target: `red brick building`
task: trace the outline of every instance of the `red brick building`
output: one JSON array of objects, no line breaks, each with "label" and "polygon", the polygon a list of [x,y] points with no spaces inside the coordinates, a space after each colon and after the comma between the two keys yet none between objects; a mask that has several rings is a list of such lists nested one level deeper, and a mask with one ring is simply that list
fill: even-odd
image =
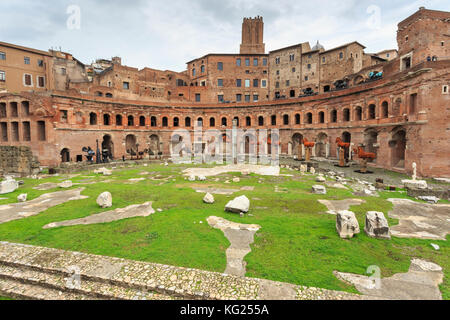
[{"label": "red brick building", "polygon": [[[223,133],[232,126],[233,119],[237,119],[239,128],[245,129],[279,128],[281,153],[287,156],[297,155],[302,150],[299,146],[303,137],[316,142],[313,157],[336,158],[336,136],[355,145],[363,144],[366,151],[374,151],[378,155],[373,165],[410,174],[412,162],[416,162],[419,176],[450,176],[449,112],[450,104],[450,59],[448,49],[449,12],[421,9],[398,25],[398,57],[364,65],[363,46],[356,42],[329,50],[322,48],[309,48],[309,44],[284,48],[289,60],[289,50],[297,50],[292,62],[303,79],[285,90],[296,90],[295,96],[273,99],[271,79],[274,69],[271,55],[263,54],[262,35],[244,38],[255,39],[242,46],[243,53],[227,55],[211,54],[189,62],[187,71],[179,73],[149,69],[139,70],[117,64],[90,82],[73,84],[69,90],[48,90],[44,92],[12,92],[8,90],[0,93],[0,145],[29,145],[43,165],[57,165],[63,161],[77,161],[83,159],[82,146],[95,148],[97,139],[103,149],[109,149],[114,158],[130,157],[130,150],[147,150],[149,155],[161,154],[169,157],[172,146],[171,137],[174,129],[185,129],[193,135],[194,122],[201,120],[205,129],[217,129]],[[309,87],[318,87],[315,95],[298,95],[304,87],[304,76],[312,73],[307,64],[314,65],[316,77]],[[334,81],[346,78],[347,86],[335,89]],[[383,72],[382,78],[369,79],[370,71]],[[261,18],[257,24],[247,30],[260,30]],[[129,89],[124,89],[123,81],[130,78]],[[292,72],[292,67],[288,62],[285,67]],[[263,79],[267,79],[266,86],[262,86]],[[244,80],[251,80],[248,88]],[[237,94],[243,95],[238,102]],[[239,78],[242,86],[236,85]]]}]

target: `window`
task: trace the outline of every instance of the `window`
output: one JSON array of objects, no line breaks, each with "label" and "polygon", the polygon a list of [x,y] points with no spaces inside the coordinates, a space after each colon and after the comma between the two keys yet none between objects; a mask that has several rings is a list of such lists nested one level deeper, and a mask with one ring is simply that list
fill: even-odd
[{"label": "window", "polygon": [[258,125],[260,126],[264,126],[264,117],[263,116],[259,116],[258,119]]},{"label": "window", "polygon": [[275,60],[275,64],[278,64],[276,65],[280,64],[280,57],[276,57]]},{"label": "window", "polygon": [[337,121],[337,112],[336,110],[332,110],[330,116],[330,118],[331,122],[336,123]]},{"label": "window", "polygon": [[267,58],[263,58],[263,66],[267,66]]},{"label": "window", "polygon": [[241,87],[241,83],[243,81],[240,79],[236,79],[236,87]]},{"label": "window", "polygon": [[245,59],[245,64],[246,66],[250,66],[250,59],[248,58]]},{"label": "window", "polygon": [[0,60],[6,60],[6,54],[4,52],[0,52]]},{"label": "window", "polygon": [[239,57],[236,61],[236,66],[239,66],[240,68],[241,64],[241,60]]},{"label": "window", "polygon": [[25,74],[24,77],[24,84],[27,86],[32,86],[32,76],[28,74]]},{"label": "window", "polygon": [[290,54],[289,57],[289,61],[291,61],[291,62],[295,60],[295,55],[294,54]]},{"label": "window", "polygon": [[68,114],[67,110],[60,110],[60,121],[64,123],[66,123],[68,118]]},{"label": "window", "polygon": [[222,127],[223,126],[227,126],[227,118],[223,117],[221,120]]},{"label": "window", "polygon": [[247,116],[246,119],[246,126],[251,126],[251,117]]},{"label": "window", "polygon": [[280,73],[280,71],[278,70],[276,70],[276,75],[279,75]]},{"label": "window", "polygon": [[223,71],[223,62],[218,62],[217,67],[218,70]]},{"label": "window", "polygon": [[236,94],[236,100],[237,102],[241,102],[242,100],[242,94]]},{"label": "window", "polygon": [[343,52],[340,52],[339,55],[339,59],[343,59]]},{"label": "window", "polygon": [[210,127],[215,127],[215,118],[211,117],[210,120]]},{"label": "window", "polygon": [[0,71],[0,81],[5,81],[6,80],[6,76],[4,71]]},{"label": "window", "polygon": [[223,79],[218,79],[218,85],[219,87],[223,87]]},{"label": "window", "polygon": [[224,96],[222,95],[218,95],[218,102],[223,102],[224,100]]},{"label": "window", "polygon": [[253,100],[254,102],[258,102],[259,100],[259,95],[253,95]]},{"label": "window", "polygon": [[291,98],[295,97],[295,90],[290,90],[290,96]]},{"label": "window", "polygon": [[146,122],[145,124],[146,120],[144,116],[140,116],[139,119],[139,126],[145,126],[146,124]]},{"label": "window", "polygon": [[45,87],[45,78],[41,76],[38,76],[38,87],[42,88]]},{"label": "window", "polygon": [[103,117],[103,123],[105,126],[109,126],[111,124],[110,121],[110,115],[108,114],[104,114]]},{"label": "window", "polygon": [[31,64],[30,63],[30,58],[28,57],[24,57],[24,63],[27,65]]},{"label": "window", "polygon": [[62,68],[60,69],[61,75],[66,75],[66,68]]},{"label": "window", "polygon": [[310,113],[307,113],[306,118],[307,118],[306,120],[308,124],[312,124],[312,113],[308,112]]},{"label": "window", "polygon": [[271,125],[276,125],[276,115],[272,115],[271,118]]},{"label": "window", "polygon": [[151,119],[151,127],[156,127],[157,125],[157,118],[154,116],[152,116]]},{"label": "window", "polygon": [[254,58],[253,61],[253,66],[258,66],[258,58]]},{"label": "window", "polygon": [[343,117],[344,121],[348,122],[349,120],[350,122],[350,110],[347,108],[346,107],[343,111]]},{"label": "window", "polygon": [[376,106],[374,104],[370,104],[368,108],[369,114],[368,113],[369,119],[375,119],[376,117]]},{"label": "window", "polygon": [[168,118],[167,117],[163,117],[162,120],[162,125],[163,127],[167,127],[168,125]]},{"label": "window", "polygon": [[290,85],[290,80],[286,80],[286,87],[289,87]]},{"label": "window", "polygon": [[307,67],[309,71],[311,68],[311,64],[308,64]]},{"label": "window", "polygon": [[390,56],[389,52],[388,54],[387,52],[386,57],[389,58]]},{"label": "window", "polygon": [[267,80],[261,80],[261,86],[262,88],[266,88],[267,86]]},{"label": "window", "polygon": [[250,95],[245,95],[245,102],[250,102]]},{"label": "window", "polygon": [[127,119],[128,119],[128,126],[134,126],[134,118],[131,114]]},{"label": "window", "polygon": [[201,100],[201,94],[197,93],[196,95],[195,93],[195,100],[196,102],[200,102]]},{"label": "window", "polygon": [[309,79],[309,77],[307,76],[305,76],[305,81],[308,81]]},{"label": "window", "polygon": [[283,115],[283,124],[285,125],[289,125],[289,115]]},{"label": "window", "polygon": [[129,90],[129,82],[123,82],[123,89],[128,90]]},{"label": "window", "polygon": [[185,120],[185,127],[191,127],[191,118],[190,117],[186,117]]},{"label": "window", "polygon": [[245,87],[250,87],[250,81],[251,80],[247,79],[245,81]]},{"label": "window", "polygon": [[292,69],[291,69],[294,74],[296,70],[296,69],[294,66]]},{"label": "window", "polygon": [[415,113],[417,105],[417,93],[415,93],[410,95],[410,104],[409,113],[410,115]]},{"label": "window", "polygon": [[196,70],[194,67],[192,70],[192,76],[196,76]]},{"label": "window", "polygon": [[116,115],[116,126],[122,126],[122,116],[120,115]]},{"label": "window", "polygon": [[388,118],[389,114],[389,109],[388,111],[389,107],[388,109],[389,106],[387,101],[384,101],[381,106],[382,108],[382,117],[384,118]]},{"label": "window", "polygon": [[29,116],[30,114],[29,102],[27,101],[23,101],[21,104],[22,108],[21,112],[22,116]]},{"label": "window", "polygon": [[39,67],[43,67],[44,65],[44,64],[43,60],[39,59],[38,58],[37,63]]},{"label": "window", "polygon": [[174,117],[173,120],[173,126],[175,127],[179,127],[179,118],[178,117]]},{"label": "window", "polygon": [[205,71],[205,67],[203,64],[201,67],[201,73],[204,73]]},{"label": "window", "polygon": [[277,81],[275,85],[276,88],[279,88],[280,85],[278,81]]},{"label": "window", "polygon": [[97,123],[97,114],[92,112],[92,113],[89,114],[89,121],[90,125],[96,125]]},{"label": "window", "polygon": [[111,93],[107,93],[106,92],[105,97],[110,98],[114,97],[113,96]]},{"label": "window", "polygon": [[39,121],[37,122],[38,140],[41,141],[45,141],[46,139],[45,121]]},{"label": "window", "polygon": [[330,87],[331,86],[328,85],[324,86],[324,90],[323,88],[324,92],[329,92],[330,91]]},{"label": "window", "polygon": [[295,117],[295,124],[298,125],[300,124],[300,114],[296,114]]},{"label": "window", "polygon": [[324,57],[322,57],[322,63],[325,63],[326,62],[326,58]]},{"label": "window", "polygon": [[254,79],[253,82],[253,87],[258,87],[259,85],[259,80],[258,79]]}]

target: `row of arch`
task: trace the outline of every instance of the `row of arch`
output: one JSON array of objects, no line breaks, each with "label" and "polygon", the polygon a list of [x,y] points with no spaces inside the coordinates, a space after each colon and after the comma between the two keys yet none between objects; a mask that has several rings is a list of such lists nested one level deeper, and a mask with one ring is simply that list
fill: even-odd
[{"label": "row of arch", "polygon": [[[374,104],[370,104],[367,109],[367,117],[363,116],[363,108],[359,106],[355,107],[352,118],[350,108],[343,108],[341,115],[341,120],[347,122],[352,120],[357,121],[376,119],[377,115],[376,107]],[[139,116],[136,123],[134,115],[129,115],[124,122],[123,115],[115,115],[115,125],[120,126],[126,125],[131,126],[139,125],[140,126],[147,126],[147,120],[145,116]],[[270,115],[267,122],[265,117],[261,115],[257,117],[257,126],[271,125],[272,126],[279,125],[277,115]],[[238,126],[252,126],[252,116],[246,116],[241,124],[239,116],[235,116],[232,120]],[[381,106],[381,118],[389,118],[389,105],[385,100]],[[329,114],[329,122],[334,123],[338,122],[338,113],[337,109],[332,109]],[[303,124],[312,124],[314,120],[313,112],[306,112]],[[288,113],[281,116],[281,125],[291,125],[291,117]],[[94,111],[89,114],[89,121],[90,125],[98,125],[97,115]],[[317,123],[326,123],[325,111],[319,111],[317,114]],[[171,127],[180,127],[182,124],[181,118],[177,116],[172,118]],[[111,116],[108,114],[103,114],[103,125],[107,126],[112,125]],[[184,127],[190,127],[194,124],[191,117],[184,117]],[[150,127],[158,127],[158,120],[155,115],[150,118]],[[295,125],[301,125],[301,114],[297,113],[293,115]],[[161,127],[169,127],[169,118],[165,116],[161,118]],[[226,126],[231,125],[228,120],[228,117],[220,117],[220,126]],[[216,117],[209,117],[209,127],[213,127],[217,126]],[[204,121],[203,117],[197,117],[196,124],[200,126],[204,126]]]}]

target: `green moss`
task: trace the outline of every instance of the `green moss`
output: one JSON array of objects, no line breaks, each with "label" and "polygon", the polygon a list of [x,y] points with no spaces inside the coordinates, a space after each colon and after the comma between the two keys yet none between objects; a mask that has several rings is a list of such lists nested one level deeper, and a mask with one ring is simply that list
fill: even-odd
[{"label": "green moss", "polygon": [[[215,204],[207,205],[202,202],[203,194],[195,192],[190,183],[181,176],[181,171],[190,165],[176,165],[164,166],[157,164],[146,167],[135,167],[114,171],[112,176],[104,177],[85,172],[70,180],[77,183],[89,176],[100,183],[84,185],[83,195],[88,195],[88,199],[72,201],[53,207],[38,215],[0,225],[0,240],[43,246],[159,263],[223,272],[226,265],[225,251],[230,244],[221,231],[210,227],[206,221],[207,217],[214,215],[239,223],[258,224],[262,227],[256,235],[252,250],[245,258],[247,265],[247,276],[262,278],[330,289],[357,292],[353,288],[336,279],[332,272],[336,270],[364,274],[370,265],[380,266],[383,278],[408,270],[411,258],[422,258],[436,263],[443,267],[445,276],[441,289],[444,299],[450,299],[449,269],[450,263],[449,245],[444,241],[393,238],[389,241],[369,238],[362,232],[353,239],[341,240],[335,230],[335,216],[326,214],[327,208],[319,203],[318,199],[342,200],[356,197],[348,190],[327,188],[327,196],[310,194],[311,187],[316,183],[312,175],[301,176],[298,172],[281,171],[295,176],[274,177],[231,173],[220,175],[221,182],[214,182],[215,177],[202,181],[195,181],[195,185],[213,186],[224,188],[235,188],[245,186],[254,186],[254,191],[240,191],[231,196],[215,195]],[[145,218],[139,217],[103,224],[63,227],[52,229],[41,229],[48,223],[84,217],[88,215],[153,200],[153,208],[164,210]],[[380,192],[380,197],[364,197],[365,204],[350,207],[363,227],[365,213],[370,210],[383,211],[386,217],[393,204],[386,200],[395,197],[408,198],[405,192]],[[17,194],[28,193],[28,200],[56,190],[38,191],[31,188],[45,182],[58,182],[65,177],[52,177],[40,180],[25,179],[25,185],[15,192],[8,195],[0,204],[16,202]],[[237,215],[224,212],[223,207],[230,199],[244,194],[252,201],[249,214],[242,218]],[[94,200],[103,191],[111,191],[113,198],[113,207],[109,209],[100,209]],[[140,174],[143,170],[166,177],[172,176],[168,181],[147,179],[134,184],[125,184],[129,178],[148,177]],[[234,176],[241,177],[240,183],[222,184]],[[442,248],[437,252],[430,246],[431,241]],[[399,222],[394,219],[388,218],[391,227]],[[274,193],[275,186],[284,192]],[[113,182],[102,183],[106,178]]]}]

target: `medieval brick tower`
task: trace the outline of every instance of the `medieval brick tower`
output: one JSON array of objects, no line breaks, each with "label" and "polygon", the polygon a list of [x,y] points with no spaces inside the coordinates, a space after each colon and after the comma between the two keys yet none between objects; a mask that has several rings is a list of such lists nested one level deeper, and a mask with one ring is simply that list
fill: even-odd
[{"label": "medieval brick tower", "polygon": [[263,42],[263,33],[264,27],[263,18],[259,16],[255,18],[244,18],[242,26],[242,42],[240,48],[240,54],[265,54],[265,45]]}]

